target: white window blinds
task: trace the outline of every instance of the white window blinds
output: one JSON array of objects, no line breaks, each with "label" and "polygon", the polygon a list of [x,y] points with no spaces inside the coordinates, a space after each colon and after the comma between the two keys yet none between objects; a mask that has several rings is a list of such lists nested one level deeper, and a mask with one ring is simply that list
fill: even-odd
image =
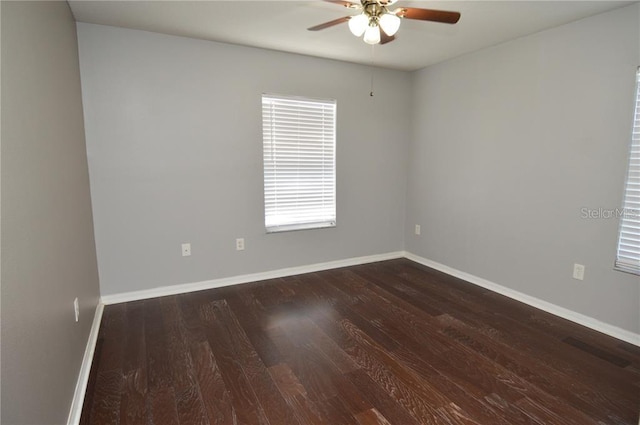
[{"label": "white window blinds", "polygon": [[621,215],[621,222],[617,254],[616,268],[633,273],[640,274],[640,69],[639,67],[636,76],[636,97],[634,121],[632,134],[631,149],[624,197],[623,212]]},{"label": "white window blinds", "polygon": [[268,232],[305,229],[335,226],[336,216],[335,152],[336,136],[336,100],[320,100],[270,95],[262,95],[265,225]]}]

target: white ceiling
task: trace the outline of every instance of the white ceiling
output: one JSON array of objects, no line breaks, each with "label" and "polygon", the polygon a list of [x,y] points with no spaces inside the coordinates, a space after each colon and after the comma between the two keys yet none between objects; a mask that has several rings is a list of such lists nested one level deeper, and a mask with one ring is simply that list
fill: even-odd
[{"label": "white ceiling", "polygon": [[[321,1],[135,1],[82,1],[70,0],[69,4],[77,21],[115,26],[270,49],[359,63],[370,64],[372,59],[372,47],[350,34],[346,23],[314,33],[305,28],[344,16],[357,13],[338,5]],[[414,70],[470,52],[629,4],[635,2],[629,1],[399,1],[397,5],[460,11],[462,16],[457,25],[404,20],[394,42],[384,45],[375,46],[373,54],[375,65],[404,70]]]}]

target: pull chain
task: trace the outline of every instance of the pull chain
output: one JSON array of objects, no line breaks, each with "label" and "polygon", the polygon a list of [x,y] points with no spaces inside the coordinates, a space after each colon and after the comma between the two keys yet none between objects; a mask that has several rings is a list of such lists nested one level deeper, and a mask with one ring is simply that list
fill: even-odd
[{"label": "pull chain", "polygon": [[374,74],[375,70],[374,65],[374,61],[375,45],[371,45],[371,71],[370,92],[370,97],[374,97]]}]

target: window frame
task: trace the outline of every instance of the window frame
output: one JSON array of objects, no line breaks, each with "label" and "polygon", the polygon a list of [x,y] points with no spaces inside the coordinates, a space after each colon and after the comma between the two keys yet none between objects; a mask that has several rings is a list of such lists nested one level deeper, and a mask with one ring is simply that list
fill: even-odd
[{"label": "window frame", "polygon": [[[620,219],[616,249],[616,259],[614,265],[615,270],[633,274],[640,275],[640,67],[636,69],[635,101],[631,139],[629,150],[628,167],[625,176],[625,182],[622,207]],[[621,249],[623,245],[630,247],[632,251]],[[623,238],[631,242],[623,244]],[[634,201],[630,198],[638,198]],[[624,228],[634,230],[628,231]]]},{"label": "window frame", "polygon": [[[337,198],[336,181],[337,99],[327,99],[266,93],[261,94],[262,121],[264,225],[267,233],[274,233],[336,227]],[[313,115],[311,119],[318,123],[308,123],[309,119],[297,117],[297,132],[290,129],[293,111],[297,107],[297,115],[305,112]],[[282,125],[287,127],[286,142],[278,138],[277,131],[282,132]],[[278,196],[278,190],[284,186],[289,190],[290,196]],[[309,203],[314,207],[293,206],[297,204]],[[299,156],[293,157],[295,148],[296,143]],[[287,171],[296,177],[286,176]],[[271,105],[269,112],[264,105]],[[288,154],[288,162],[282,159]],[[294,171],[302,172],[302,176]],[[278,111],[278,107],[284,108]]]}]

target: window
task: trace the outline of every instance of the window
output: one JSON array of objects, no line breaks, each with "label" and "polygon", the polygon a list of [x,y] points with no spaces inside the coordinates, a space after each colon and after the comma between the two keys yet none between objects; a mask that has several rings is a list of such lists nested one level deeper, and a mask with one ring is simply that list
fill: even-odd
[{"label": "window", "polygon": [[264,94],[262,100],[264,177],[265,225],[268,232],[273,232],[328,227],[334,227],[336,222],[335,146],[336,142],[336,101],[299,98]]},{"label": "window", "polygon": [[637,274],[640,274],[640,66],[636,75],[636,99],[629,164],[624,197],[624,202],[622,211],[616,262],[615,264],[617,269]]}]

